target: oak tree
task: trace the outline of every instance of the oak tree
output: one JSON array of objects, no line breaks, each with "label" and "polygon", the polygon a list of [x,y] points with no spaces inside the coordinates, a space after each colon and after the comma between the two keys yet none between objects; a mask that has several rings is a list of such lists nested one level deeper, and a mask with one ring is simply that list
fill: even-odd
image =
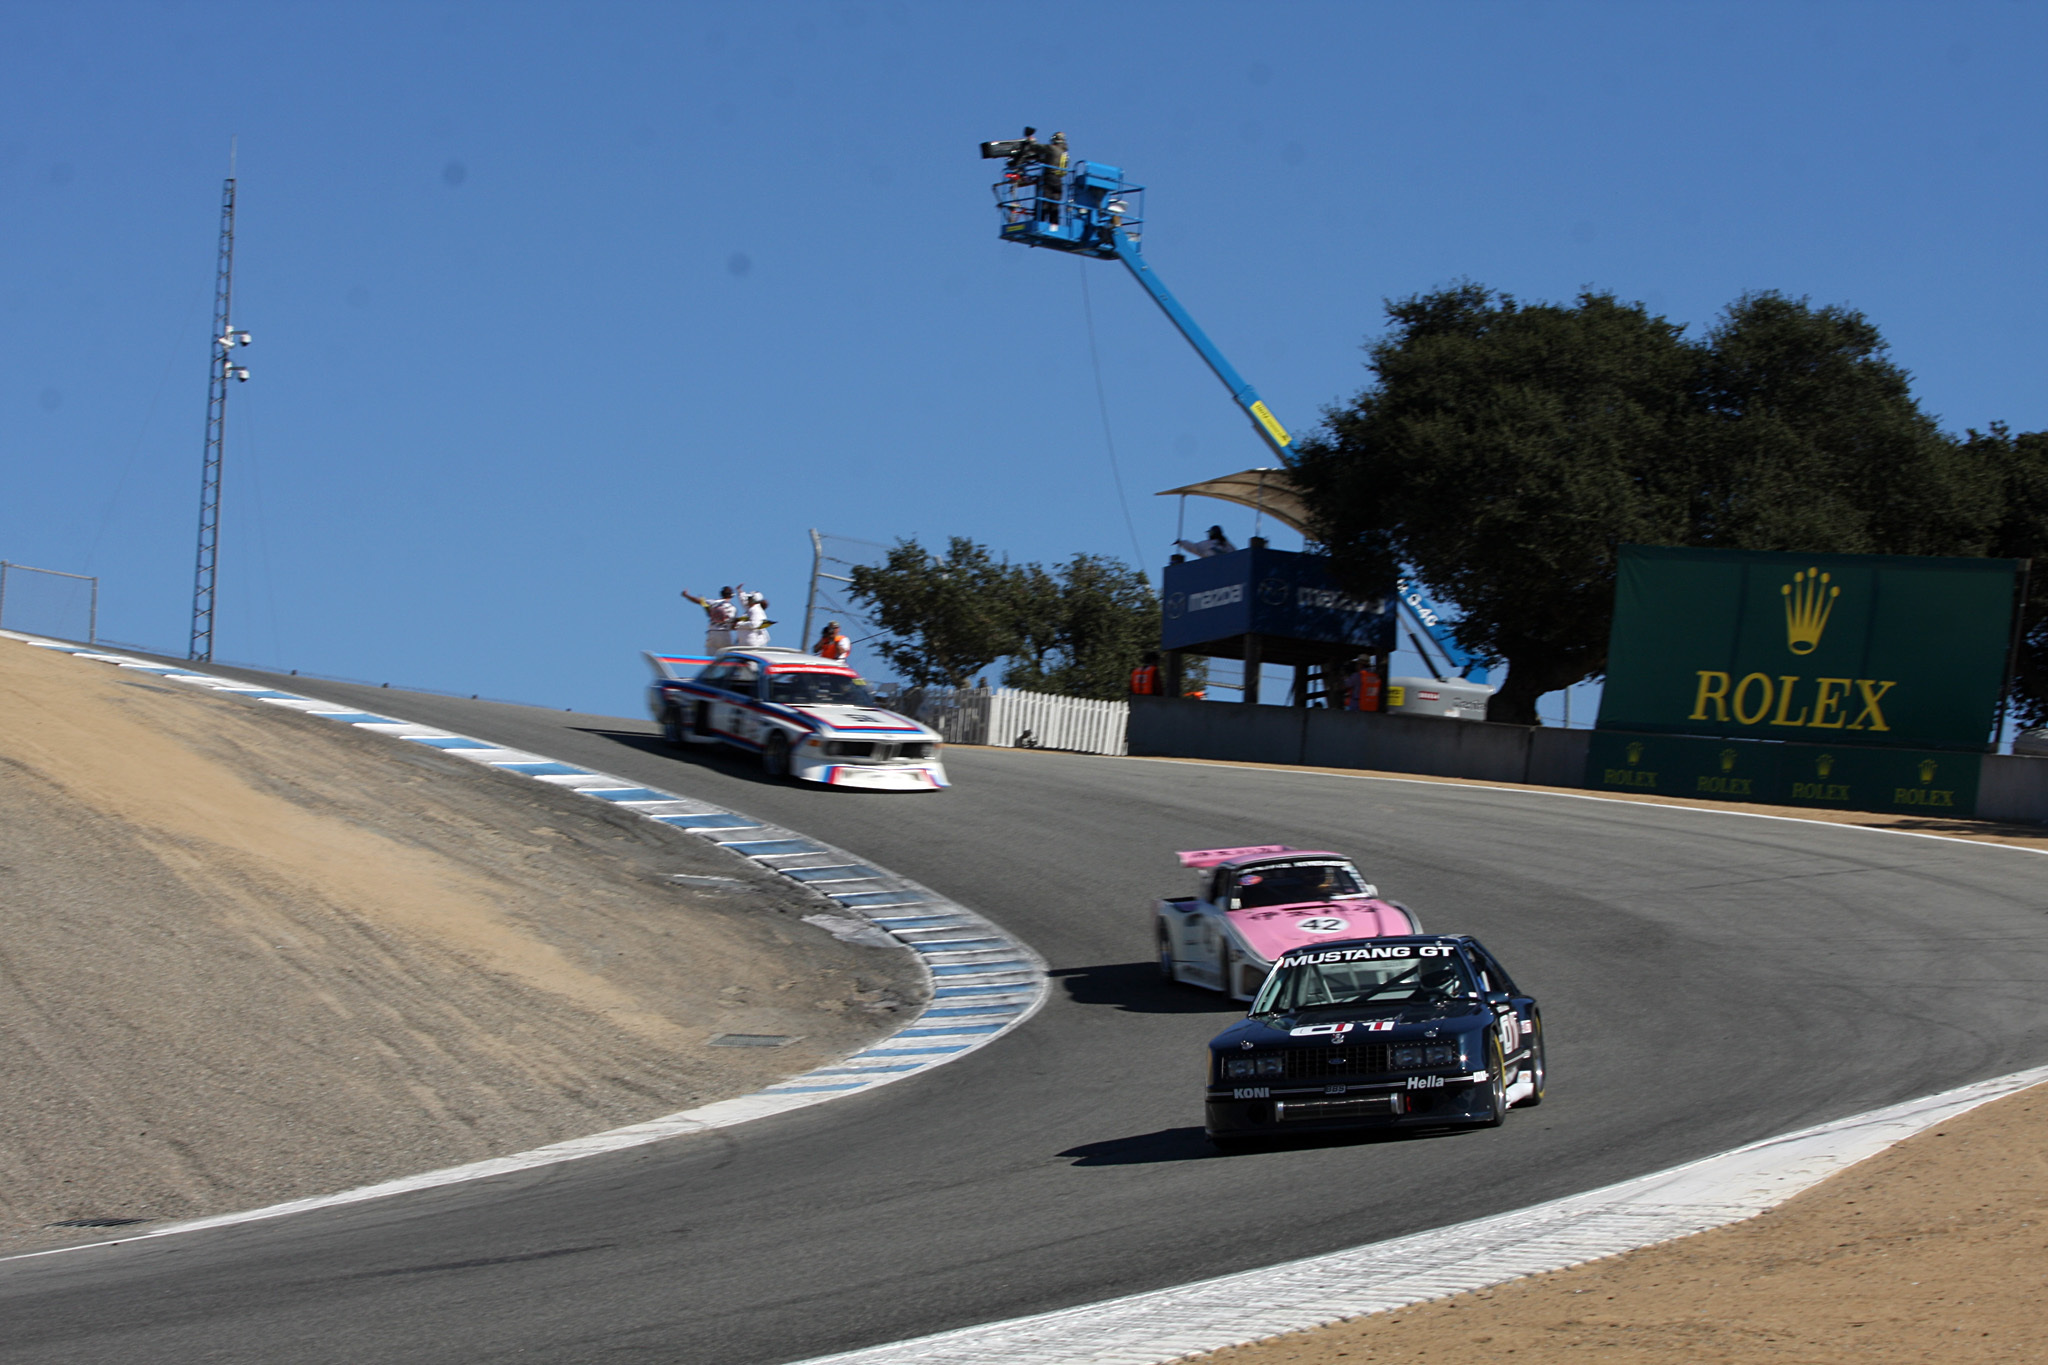
[{"label": "oak tree", "polygon": [[1921,412],[1876,327],[1857,312],[1761,292],[1736,300],[1697,342],[1641,305],[1589,290],[1570,304],[1525,304],[1477,285],[1463,284],[1389,305],[1393,329],[1367,349],[1375,382],[1303,444],[1294,477],[1309,493],[1318,535],[1357,590],[1379,590],[1403,565],[1465,612],[1455,631],[1464,647],[1509,665],[1489,718],[1534,724],[1540,695],[1604,672],[1618,546],[1626,543],[1826,552],[1977,555],[1995,553],[1995,525],[2008,497],[1996,451],[1966,449]]}]

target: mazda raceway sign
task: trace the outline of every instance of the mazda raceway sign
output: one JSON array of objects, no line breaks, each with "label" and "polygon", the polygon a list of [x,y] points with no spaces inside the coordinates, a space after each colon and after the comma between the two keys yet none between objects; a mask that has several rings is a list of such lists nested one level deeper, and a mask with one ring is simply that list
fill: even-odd
[{"label": "mazda raceway sign", "polygon": [[1967,815],[1974,810],[1978,774],[2004,686],[2025,561],[1921,557],[1813,555],[1624,545],[1620,553],[1607,679],[1586,773],[1588,787],[1809,806]]}]

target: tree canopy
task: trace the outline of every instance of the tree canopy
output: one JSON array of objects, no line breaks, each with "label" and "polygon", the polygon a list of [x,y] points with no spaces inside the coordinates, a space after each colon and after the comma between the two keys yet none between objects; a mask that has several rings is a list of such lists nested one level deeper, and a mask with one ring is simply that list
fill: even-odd
[{"label": "tree canopy", "polygon": [[[1323,429],[1302,444],[1294,476],[1317,511],[1315,529],[1341,576],[1361,592],[1383,587],[1403,565],[1465,611],[1456,633],[1464,647],[1509,664],[1490,716],[1533,724],[1540,695],[1605,671],[1617,546],[1631,543],[1824,552],[2028,556],[2048,550],[2048,468],[2038,436],[1945,436],[1919,408],[1876,327],[1857,312],[1763,292],[1738,298],[1698,340],[1640,305],[1588,290],[1570,304],[1527,304],[1469,282],[1388,305],[1392,331],[1368,347],[1374,382],[1348,405],[1327,409]],[[2041,715],[2048,698],[2036,683],[2030,704]]]},{"label": "tree canopy", "polygon": [[2048,432],[2013,434],[2003,424],[1993,423],[1986,434],[1970,430],[1961,450],[1965,456],[1979,462],[1985,478],[1998,488],[1988,553],[1998,557],[2033,559],[2030,590],[2022,618],[2013,684],[2016,715],[2024,725],[2048,725]]},{"label": "tree canopy", "polygon": [[1011,686],[1083,697],[1118,700],[1127,694],[1129,674],[1143,652],[1158,646],[1160,617],[1157,599],[1143,574],[1112,558],[1081,553],[1050,570],[1036,563],[1014,565],[967,538],[952,537],[943,558],[933,556],[912,538],[892,546],[882,565],[854,567],[850,592],[891,637],[877,642],[878,649],[912,684],[965,686],[999,660],[1009,660],[1002,679]]}]

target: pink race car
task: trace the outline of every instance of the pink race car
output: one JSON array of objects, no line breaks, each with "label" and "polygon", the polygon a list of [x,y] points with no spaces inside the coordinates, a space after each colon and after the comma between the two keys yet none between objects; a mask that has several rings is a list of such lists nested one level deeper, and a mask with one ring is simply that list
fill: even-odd
[{"label": "pink race car", "polygon": [[1419,921],[1404,905],[1383,899],[1349,859],[1332,852],[1295,849],[1285,845],[1182,851],[1177,856],[1182,866],[1196,870],[1198,895],[1157,901],[1155,915],[1158,965],[1164,979],[1219,989],[1233,999],[1251,1000],[1282,953],[1323,942],[1420,933]]}]

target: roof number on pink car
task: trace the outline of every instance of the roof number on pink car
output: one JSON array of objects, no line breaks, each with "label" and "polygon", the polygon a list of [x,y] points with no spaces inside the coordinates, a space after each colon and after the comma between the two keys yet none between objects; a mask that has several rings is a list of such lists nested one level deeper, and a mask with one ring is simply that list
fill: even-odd
[{"label": "roof number on pink car", "polygon": [[1350,926],[1348,920],[1335,916],[1310,916],[1297,921],[1296,927],[1303,932],[1322,934],[1331,934],[1343,932]]}]

